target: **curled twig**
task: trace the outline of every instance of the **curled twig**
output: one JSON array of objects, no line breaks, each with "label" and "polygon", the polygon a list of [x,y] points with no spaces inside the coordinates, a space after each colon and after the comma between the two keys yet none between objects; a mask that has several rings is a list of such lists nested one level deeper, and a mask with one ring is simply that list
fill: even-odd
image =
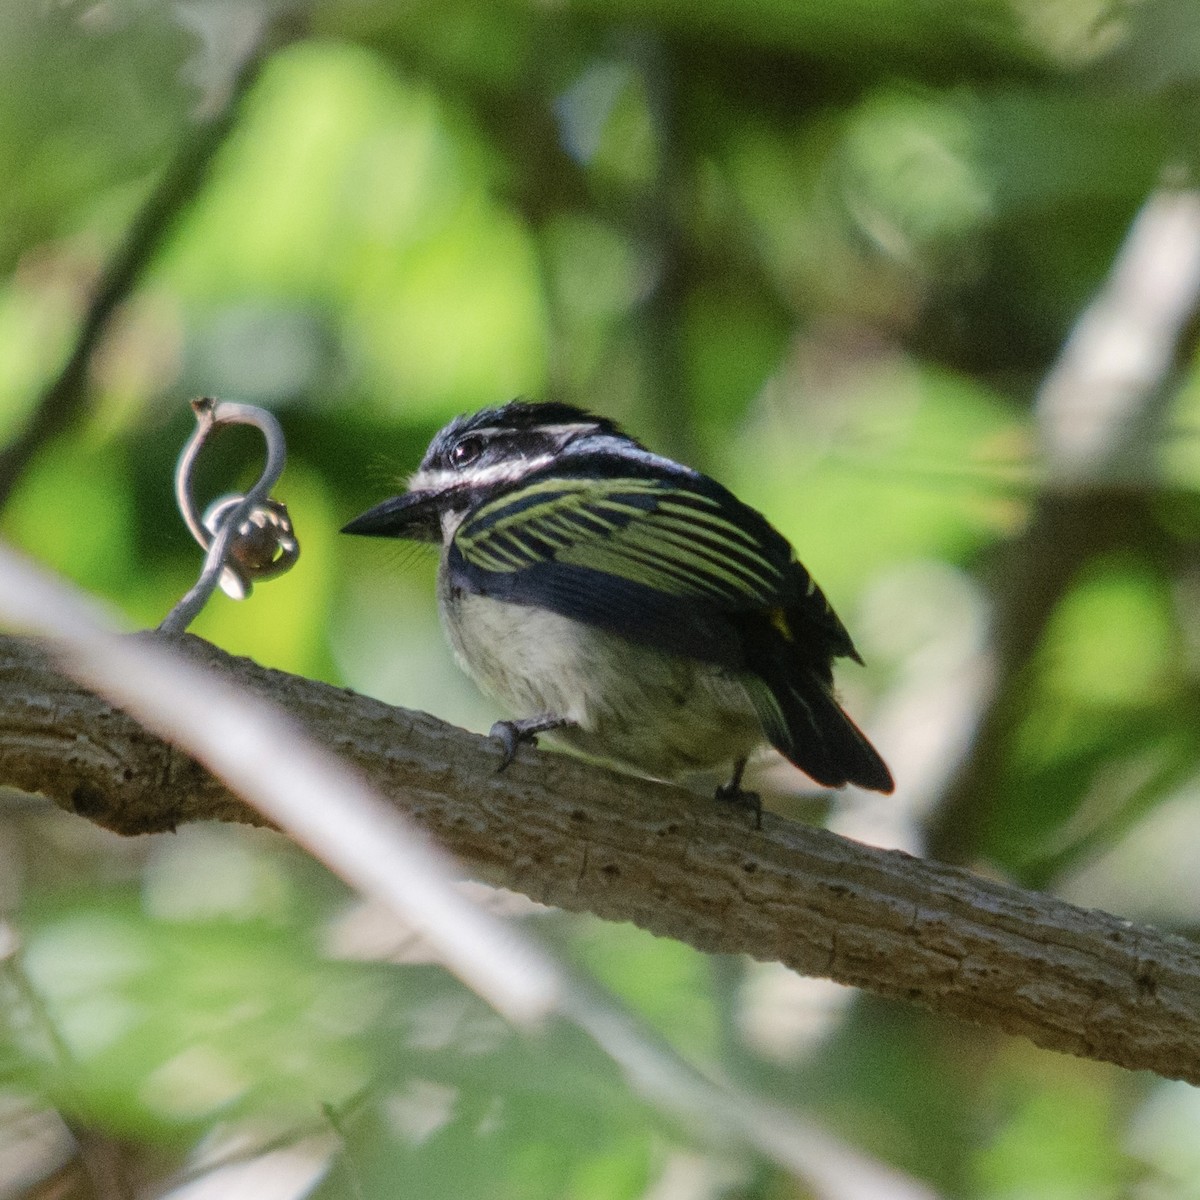
[{"label": "curled twig", "polygon": [[[163,620],[159,629],[173,633],[183,632],[200,611],[218,584],[235,600],[249,597],[254,581],[264,581],[288,571],[299,557],[299,546],[284,504],[269,497],[286,464],[286,447],[282,430],[272,414],[254,406],[224,402],[205,397],[192,402],[198,426],[181,454],[176,471],[176,500],[190,532],[206,553],[204,566],[196,583]],[[202,518],[198,513],[193,490],[193,471],[200,452],[216,429],[227,424],[251,424],[264,435],[268,457],[260,477],[244,496],[226,497],[212,504]]]}]

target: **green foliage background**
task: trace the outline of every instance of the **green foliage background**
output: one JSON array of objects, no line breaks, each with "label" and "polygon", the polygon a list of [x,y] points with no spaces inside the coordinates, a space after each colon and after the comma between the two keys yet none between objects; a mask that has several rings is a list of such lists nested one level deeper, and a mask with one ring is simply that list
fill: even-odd
[{"label": "green foliage background", "polygon": [[[81,409],[40,446],[0,516],[2,535],[109,601],[134,625],[155,624],[193,579],[198,557],[171,502],[172,462],[192,427],[186,399],[204,393],[271,406],[286,427],[291,457],[281,488],[304,543],[298,568],[239,606],[218,597],[194,630],[229,650],[484,729],[497,716],[456,673],[435,625],[431,557],[336,538],[338,525],[394,489],[450,415],[519,395],[579,402],[727,482],[787,533],[848,622],[869,665],[841,672],[846,702],[876,734],[902,785],[895,801],[814,797],[799,774],[767,763],[760,784],[778,810],[916,849],[933,829],[942,852],[1020,883],[1188,932],[1200,919],[1195,870],[1200,652],[1195,544],[1199,386],[1185,345],[1139,478],[1122,482],[1121,513],[1036,635],[971,813],[942,803],[989,650],[988,616],[996,597],[1023,585],[1006,553],[1055,477],[1038,451],[1036,390],[1152,190],[1193,179],[1200,121],[1200,8],[1191,0],[693,0],[441,0],[315,0],[276,7],[240,0],[7,0],[0,26],[0,440],[17,437],[67,356],[99,277],[174,161],[226,104],[247,47],[264,59],[199,187],[171,196],[171,227],[90,359]],[[317,1147],[310,1184],[320,1197],[805,1197],[805,1184],[738,1152],[704,1145],[643,1109],[599,1052],[562,1031],[519,1037],[281,840],[242,829],[196,829],[126,845],[27,799],[0,793],[0,902],[19,950],[0,974],[0,1196],[22,1195],[68,1151],[30,1142],[28,1116],[53,1111],[122,1150],[159,1194],[198,1148],[249,1140]],[[1200,1106],[1190,1088],[1071,1060],[759,965],[722,961],[600,921],[521,912],[567,954],[591,968],[689,1056],[819,1120],[950,1197],[1171,1200],[1200,1195]],[[204,466],[210,493],[245,481],[257,450],[231,433]]]}]

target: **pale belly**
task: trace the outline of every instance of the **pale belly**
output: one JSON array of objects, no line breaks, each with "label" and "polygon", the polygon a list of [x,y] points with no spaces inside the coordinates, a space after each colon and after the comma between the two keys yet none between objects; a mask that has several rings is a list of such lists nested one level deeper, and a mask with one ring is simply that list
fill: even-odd
[{"label": "pale belly", "polygon": [[466,593],[455,593],[440,579],[439,596],[444,625],[458,661],[467,674],[515,718],[551,715],[568,719],[572,724],[550,736],[588,755],[623,763],[649,775],[670,778],[724,766],[745,757],[765,739],[743,684],[729,671],[651,649],[549,612]]}]

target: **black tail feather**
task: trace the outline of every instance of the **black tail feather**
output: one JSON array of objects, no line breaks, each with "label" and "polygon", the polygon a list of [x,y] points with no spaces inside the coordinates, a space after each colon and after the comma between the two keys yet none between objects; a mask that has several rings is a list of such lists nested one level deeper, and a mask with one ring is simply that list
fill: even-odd
[{"label": "black tail feather", "polygon": [[782,681],[764,680],[765,690],[772,702],[770,715],[760,711],[768,738],[786,757],[818,783],[833,789],[850,783],[887,794],[894,790],[894,782],[888,767],[863,733],[837,702],[830,686],[814,672],[804,672],[800,677]]}]

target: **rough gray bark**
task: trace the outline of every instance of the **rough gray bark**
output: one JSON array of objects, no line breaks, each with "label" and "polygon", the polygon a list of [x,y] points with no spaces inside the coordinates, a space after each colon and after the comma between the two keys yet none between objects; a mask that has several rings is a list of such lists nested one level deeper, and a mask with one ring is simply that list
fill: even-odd
[{"label": "rough gray bark", "polygon": [[[708,951],[741,952],[1029,1038],[1041,1046],[1200,1083],[1200,948],[1186,940],[897,852],[874,849],[767,814],[756,831],[744,812],[730,811],[669,786],[625,777],[563,756],[525,751],[504,774],[496,773],[499,751],[488,741],[434,719],[315,682],[267,670],[190,637],[180,641],[191,653],[283,707],[450,849],[473,875],[560,907],[633,923]],[[125,835],[155,831],[202,819],[260,820],[203,769],[58,672],[38,649],[20,639],[0,638],[0,783],[44,794],[66,809]]]}]

